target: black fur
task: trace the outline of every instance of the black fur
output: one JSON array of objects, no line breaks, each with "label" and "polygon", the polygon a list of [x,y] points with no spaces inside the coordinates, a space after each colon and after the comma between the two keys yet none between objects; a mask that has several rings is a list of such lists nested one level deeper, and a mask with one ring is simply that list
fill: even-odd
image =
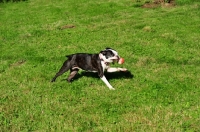
[{"label": "black fur", "polygon": [[[75,54],[67,55],[68,60],[65,61],[59,71],[52,80],[51,82],[54,82],[58,76],[62,75],[65,72],[69,70],[70,70],[70,74],[67,80],[69,82],[70,82],[80,69],[87,71],[96,72],[97,72],[99,77],[101,78],[103,75],[104,74],[103,71],[101,64],[101,60],[102,61],[99,56],[99,54],[94,54],[82,53],[79,53]],[[101,53],[106,56],[106,58],[110,57],[115,55],[110,51],[102,51],[99,53]]]},{"label": "black fur", "polygon": [[71,82],[72,78],[73,79],[80,69],[91,72],[97,72],[102,81],[105,83],[110,90],[115,90],[110,84],[106,78],[104,74],[104,71],[107,70],[107,72],[112,72],[127,71],[127,69],[125,68],[111,68],[109,65],[110,63],[119,62],[119,58],[120,58],[117,52],[114,50],[110,48],[106,48],[106,49],[102,51],[101,50],[99,54],[78,53],[65,56],[68,58],[65,62],[64,62],[62,66],[51,81],[52,82],[54,82],[58,76],[62,75],[64,73],[69,70],[70,70],[70,73],[67,79],[68,82]]}]

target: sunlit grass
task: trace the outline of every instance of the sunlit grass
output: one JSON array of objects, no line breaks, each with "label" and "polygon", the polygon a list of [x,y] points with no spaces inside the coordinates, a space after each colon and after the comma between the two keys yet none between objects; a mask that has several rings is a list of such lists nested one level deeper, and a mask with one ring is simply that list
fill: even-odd
[{"label": "sunlit grass", "polygon": [[[162,7],[151,9],[142,8],[135,6],[136,1],[119,1],[114,0],[106,1],[86,1],[82,0],[78,2],[67,0],[58,1],[36,0],[14,3],[0,3],[0,47],[1,51],[0,58],[0,76],[1,80],[0,91],[1,102],[0,109],[0,130],[5,131],[199,131],[200,114],[199,103],[200,89],[199,91],[200,81],[199,36],[200,6],[199,2],[190,3],[189,5],[183,4],[168,8]],[[106,47],[111,47],[117,50],[120,56],[124,57],[126,62],[122,65],[115,64],[116,67],[125,67],[132,73],[133,77],[126,74],[106,74],[110,82],[116,90],[111,92],[102,81],[94,74],[89,74],[80,71],[78,77],[74,82],[70,84],[65,81],[69,73],[65,73],[57,79],[55,83],[50,82],[52,78],[66,59],[66,55],[79,52],[97,53]],[[142,1],[137,1],[139,5],[146,2]]]}]

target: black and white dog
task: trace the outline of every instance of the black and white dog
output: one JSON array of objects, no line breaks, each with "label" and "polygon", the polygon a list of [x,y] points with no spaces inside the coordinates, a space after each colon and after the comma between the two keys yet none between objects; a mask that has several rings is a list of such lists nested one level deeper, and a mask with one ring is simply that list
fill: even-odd
[{"label": "black and white dog", "polygon": [[104,75],[104,71],[111,72],[123,71],[127,71],[127,69],[125,68],[113,68],[109,67],[109,65],[110,63],[119,62],[120,57],[117,52],[113,49],[109,48],[104,49],[106,50],[99,51],[101,52],[97,54],[79,53],[68,55],[67,54],[68,59],[64,62],[62,67],[61,67],[59,71],[52,80],[51,82],[54,82],[58,76],[62,75],[65,72],[69,70],[70,70],[70,74],[68,77],[67,81],[70,82],[78,72],[79,70],[80,69],[91,72],[97,72],[102,81],[107,85],[110,90],[115,90],[110,84]]}]

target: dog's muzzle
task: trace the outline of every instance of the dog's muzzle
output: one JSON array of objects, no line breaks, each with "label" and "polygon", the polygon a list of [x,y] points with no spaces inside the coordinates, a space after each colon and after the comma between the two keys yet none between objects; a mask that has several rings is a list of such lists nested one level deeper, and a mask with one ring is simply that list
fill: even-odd
[{"label": "dog's muzzle", "polygon": [[108,59],[112,61],[112,63],[115,63],[119,61],[120,57],[119,56],[115,56]]}]

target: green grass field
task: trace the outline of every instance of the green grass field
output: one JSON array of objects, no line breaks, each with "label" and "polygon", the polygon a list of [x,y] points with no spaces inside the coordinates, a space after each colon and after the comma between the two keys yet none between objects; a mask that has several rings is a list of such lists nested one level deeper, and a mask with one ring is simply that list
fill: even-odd
[{"label": "green grass field", "polygon": [[[200,131],[200,33],[200,2],[193,0],[177,0],[177,4],[175,7],[139,8],[144,3],[131,0],[80,0],[76,2],[73,0],[29,0],[24,2],[4,3],[0,3],[0,82],[0,131],[4,132],[33,131],[72,131],[111,132],[122,131],[126,132],[139,131],[143,132],[147,131],[152,132],[196,132]],[[126,68],[133,74],[132,78],[128,75],[124,73],[112,74],[106,74],[111,84],[117,90],[113,91],[109,90],[96,74],[87,74],[83,71],[79,73],[78,78],[73,83],[69,84],[65,81],[69,73],[68,72],[59,77],[54,84],[50,82],[52,78],[66,59],[66,55],[79,52],[97,53],[106,47],[111,47],[117,50],[120,56],[126,59],[123,65],[114,64],[113,66]]]}]

